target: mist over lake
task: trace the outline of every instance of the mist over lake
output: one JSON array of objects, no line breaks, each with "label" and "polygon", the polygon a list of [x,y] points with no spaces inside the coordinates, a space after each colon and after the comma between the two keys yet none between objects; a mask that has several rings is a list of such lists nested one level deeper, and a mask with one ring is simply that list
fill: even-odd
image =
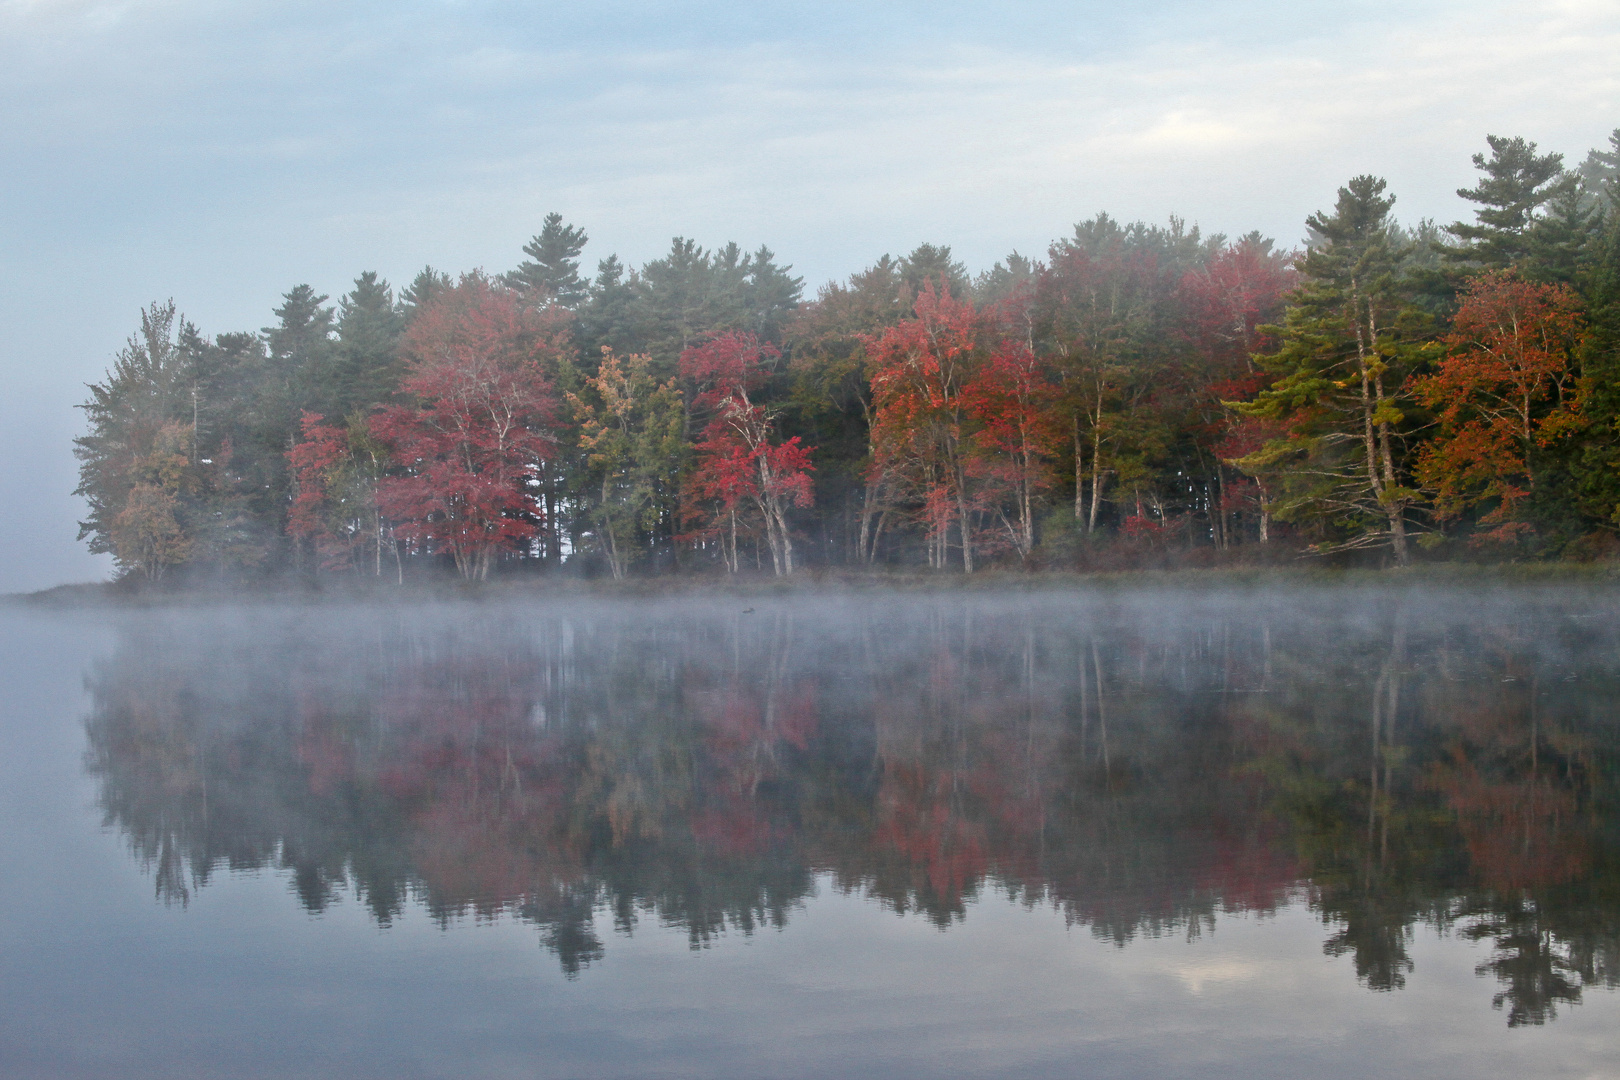
[{"label": "mist over lake", "polygon": [[195,605],[1,613],[9,692],[0,728],[0,840],[7,856],[0,1063],[7,1075],[910,1076],[1593,1076],[1613,1067],[1620,1007],[1619,613],[1612,587],[1519,586],[894,592],[873,589],[758,597],[563,597],[451,602]]}]

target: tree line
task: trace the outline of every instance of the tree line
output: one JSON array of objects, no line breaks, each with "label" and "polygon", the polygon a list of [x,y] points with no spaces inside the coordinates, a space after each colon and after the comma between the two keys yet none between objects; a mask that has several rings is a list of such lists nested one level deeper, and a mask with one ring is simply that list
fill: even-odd
[{"label": "tree line", "polygon": [[443,566],[468,577],[563,568],[615,576],[679,569],[789,573],[802,566],[1083,567],[1265,559],[1273,552],[1407,563],[1424,551],[1455,558],[1592,557],[1611,551],[1620,522],[1620,130],[1575,168],[1523,138],[1488,137],[1473,188],[1474,222],[1400,224],[1384,180],[1358,175],[1308,221],[1305,245],[1287,252],[1256,232],[1231,240],[1183,222],[1124,224],[1101,212],[1035,258],[1015,253],[974,276],[944,246],[925,244],[806,295],[803,281],[769,249],[707,248],[677,237],[666,255],[633,269],[611,255],[582,276],[586,232],[551,213],[507,274],[422,272],[400,293],[369,271],[335,304],[306,284],[289,290],[264,330],[206,336],[169,302],[154,304],[84,406],[89,431],[74,441],[87,512],[80,535],[133,579],[339,574],[394,578]]}]

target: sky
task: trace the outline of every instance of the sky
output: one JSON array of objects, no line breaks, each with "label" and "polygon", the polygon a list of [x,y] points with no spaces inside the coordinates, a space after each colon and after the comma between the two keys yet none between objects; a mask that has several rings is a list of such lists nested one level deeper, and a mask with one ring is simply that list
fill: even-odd
[{"label": "sky", "polygon": [[508,0],[276,0],[0,0],[0,491],[0,593],[106,577],[111,565],[77,544],[76,464],[70,453],[87,384],[100,378],[149,302],[171,298],[207,334],[265,326],[284,291],[304,281],[337,298],[364,269],[403,285],[421,268],[507,270],[550,210],[587,229],[586,269],[612,252],[633,265],[661,255],[672,237],[770,247],[814,288],[925,241],[946,244],[975,271],[1016,250],[1033,255],[1095,213],[1160,222],[1175,213],[1213,233],[1264,232],[1288,246],[1349,177],[1366,171],[1388,178],[1400,219],[1459,220],[1485,134],[1522,135],[1576,163],[1620,124],[1620,0],[1440,2],[1222,0],[1114,3],[555,3]]}]

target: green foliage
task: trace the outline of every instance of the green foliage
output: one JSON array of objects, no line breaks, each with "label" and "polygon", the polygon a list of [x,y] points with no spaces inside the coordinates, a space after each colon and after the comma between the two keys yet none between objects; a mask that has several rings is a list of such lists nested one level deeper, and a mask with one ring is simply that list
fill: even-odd
[{"label": "green foliage", "polygon": [[1276,379],[1251,401],[1234,404],[1240,414],[1280,424],[1282,433],[1236,463],[1248,472],[1268,479],[1276,492],[1276,516],[1308,527],[1322,551],[1388,546],[1402,564],[1407,560],[1407,509],[1419,496],[1409,485],[1404,435],[1410,410],[1403,388],[1405,377],[1421,364],[1426,320],[1415,304],[1403,270],[1408,246],[1389,216],[1394,200],[1382,179],[1363,175],[1341,188],[1333,214],[1316,213],[1306,220],[1316,242],[1297,263],[1303,281],[1276,332],[1282,347],[1257,359]]},{"label": "green foliage", "polygon": [[1489,159],[1482,153],[1473,155],[1474,166],[1485,175],[1471,188],[1457,190],[1459,197],[1479,205],[1474,225],[1458,221],[1448,229],[1464,243],[1454,256],[1489,268],[1502,269],[1526,257],[1530,248],[1528,235],[1537,218],[1537,211],[1548,202],[1575,189],[1576,180],[1564,172],[1561,153],[1536,154],[1536,144],[1519,137],[1486,136],[1491,153]]},{"label": "green foliage", "polygon": [[688,453],[683,434],[683,400],[672,379],[660,381],[654,376],[651,357],[637,354],[620,359],[605,350],[596,374],[584,379],[581,392],[568,394],[584,466],[577,475],[581,533],[587,533],[615,578],[625,577],[628,567],[651,547],[655,550],[672,539],[678,511],[677,499],[680,473]]},{"label": "green foliage", "polygon": [[552,303],[573,310],[583,301],[587,293],[586,283],[579,276],[579,257],[589,239],[583,229],[565,224],[560,214],[550,212],[544,220],[542,231],[523,247],[523,252],[530,257],[505,276],[506,283],[536,305]]}]

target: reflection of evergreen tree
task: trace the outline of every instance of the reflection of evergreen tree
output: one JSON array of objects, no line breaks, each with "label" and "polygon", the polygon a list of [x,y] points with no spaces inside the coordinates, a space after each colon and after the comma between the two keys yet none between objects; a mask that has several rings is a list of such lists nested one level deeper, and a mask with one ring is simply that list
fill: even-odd
[{"label": "reflection of evergreen tree", "polygon": [[1496,948],[1491,958],[1476,967],[1479,974],[1492,974],[1505,986],[1492,1000],[1497,1009],[1508,1003],[1508,1026],[1540,1025],[1555,1017],[1558,1003],[1579,1003],[1582,993],[1582,973],[1567,959],[1539,917],[1533,902],[1523,898],[1514,901],[1498,902],[1478,912],[1476,920],[1461,932],[1470,940],[1492,940]]}]

